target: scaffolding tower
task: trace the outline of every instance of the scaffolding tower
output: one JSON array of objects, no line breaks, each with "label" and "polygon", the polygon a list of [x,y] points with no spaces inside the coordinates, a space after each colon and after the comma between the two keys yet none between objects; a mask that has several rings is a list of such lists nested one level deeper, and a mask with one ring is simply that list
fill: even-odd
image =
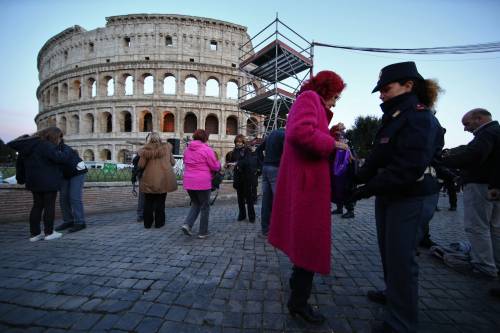
[{"label": "scaffolding tower", "polygon": [[[282,22],[277,15],[276,19],[254,36],[245,44],[240,47],[241,54],[239,67],[245,74],[247,80],[239,88],[239,108],[247,114],[247,135],[257,137],[264,137],[272,130],[285,126],[287,115],[295,98],[297,92],[304,80],[312,76],[313,64],[313,44]],[[248,126],[253,127],[249,132]]]}]

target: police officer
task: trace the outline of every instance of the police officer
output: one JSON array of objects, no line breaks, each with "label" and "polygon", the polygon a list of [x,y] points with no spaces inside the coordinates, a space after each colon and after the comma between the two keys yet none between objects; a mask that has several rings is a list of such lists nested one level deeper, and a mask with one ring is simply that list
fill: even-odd
[{"label": "police officer", "polygon": [[375,195],[375,213],[377,234],[386,287],[385,291],[371,291],[367,294],[369,299],[376,302],[386,304],[386,316],[382,325],[373,327],[373,332],[417,332],[418,278],[418,266],[415,259],[417,242],[423,225],[431,218],[435,208],[435,193],[438,185],[434,170],[431,166],[434,157],[439,154],[442,147],[442,128],[431,110],[441,89],[434,80],[425,80],[419,73],[414,62],[402,62],[387,66],[382,69],[377,85],[372,92],[380,91],[381,107],[383,112],[382,123],[376,135],[373,149],[358,173],[357,180],[364,185],[354,190],[353,199],[357,200]]}]

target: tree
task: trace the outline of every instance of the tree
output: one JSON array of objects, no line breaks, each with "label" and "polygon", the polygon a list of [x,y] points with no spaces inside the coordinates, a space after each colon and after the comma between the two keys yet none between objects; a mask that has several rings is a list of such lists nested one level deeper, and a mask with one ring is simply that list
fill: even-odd
[{"label": "tree", "polygon": [[11,163],[15,161],[16,157],[16,152],[8,146],[6,145],[2,139],[0,139],[0,163]]},{"label": "tree", "polygon": [[366,158],[369,154],[372,148],[374,139],[377,131],[381,124],[381,118],[374,116],[360,116],[355,119],[354,124],[351,129],[346,131],[346,136],[349,141],[349,144],[356,154],[358,158]]}]

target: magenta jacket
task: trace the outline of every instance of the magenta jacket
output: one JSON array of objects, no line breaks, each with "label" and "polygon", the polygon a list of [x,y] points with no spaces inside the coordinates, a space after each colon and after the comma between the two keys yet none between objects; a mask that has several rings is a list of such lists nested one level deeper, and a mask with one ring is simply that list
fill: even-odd
[{"label": "magenta jacket", "polygon": [[212,187],[211,182],[213,173],[220,170],[221,166],[219,161],[216,158],[214,151],[207,144],[198,140],[194,140],[189,143],[187,148],[184,152],[184,168],[183,185],[186,190],[208,190]]},{"label": "magenta jacket", "polygon": [[328,125],[331,112],[326,108],[322,99],[316,92],[306,91],[299,95],[291,108],[287,122],[284,149],[280,164],[273,204],[270,230],[268,239],[271,244],[286,253],[293,264],[307,270],[323,274],[329,274],[331,255],[330,172],[329,158],[335,150],[335,141],[329,132]]}]

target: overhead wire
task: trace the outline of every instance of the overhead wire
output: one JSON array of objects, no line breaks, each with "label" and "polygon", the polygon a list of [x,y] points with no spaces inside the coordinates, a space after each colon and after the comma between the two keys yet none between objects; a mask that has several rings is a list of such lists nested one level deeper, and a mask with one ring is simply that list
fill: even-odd
[{"label": "overhead wire", "polygon": [[356,51],[380,53],[391,53],[423,55],[436,54],[466,54],[491,53],[500,52],[500,42],[493,42],[464,45],[440,47],[418,48],[389,48],[367,47],[362,47],[339,45],[317,42],[312,42],[313,46],[317,46]]}]

